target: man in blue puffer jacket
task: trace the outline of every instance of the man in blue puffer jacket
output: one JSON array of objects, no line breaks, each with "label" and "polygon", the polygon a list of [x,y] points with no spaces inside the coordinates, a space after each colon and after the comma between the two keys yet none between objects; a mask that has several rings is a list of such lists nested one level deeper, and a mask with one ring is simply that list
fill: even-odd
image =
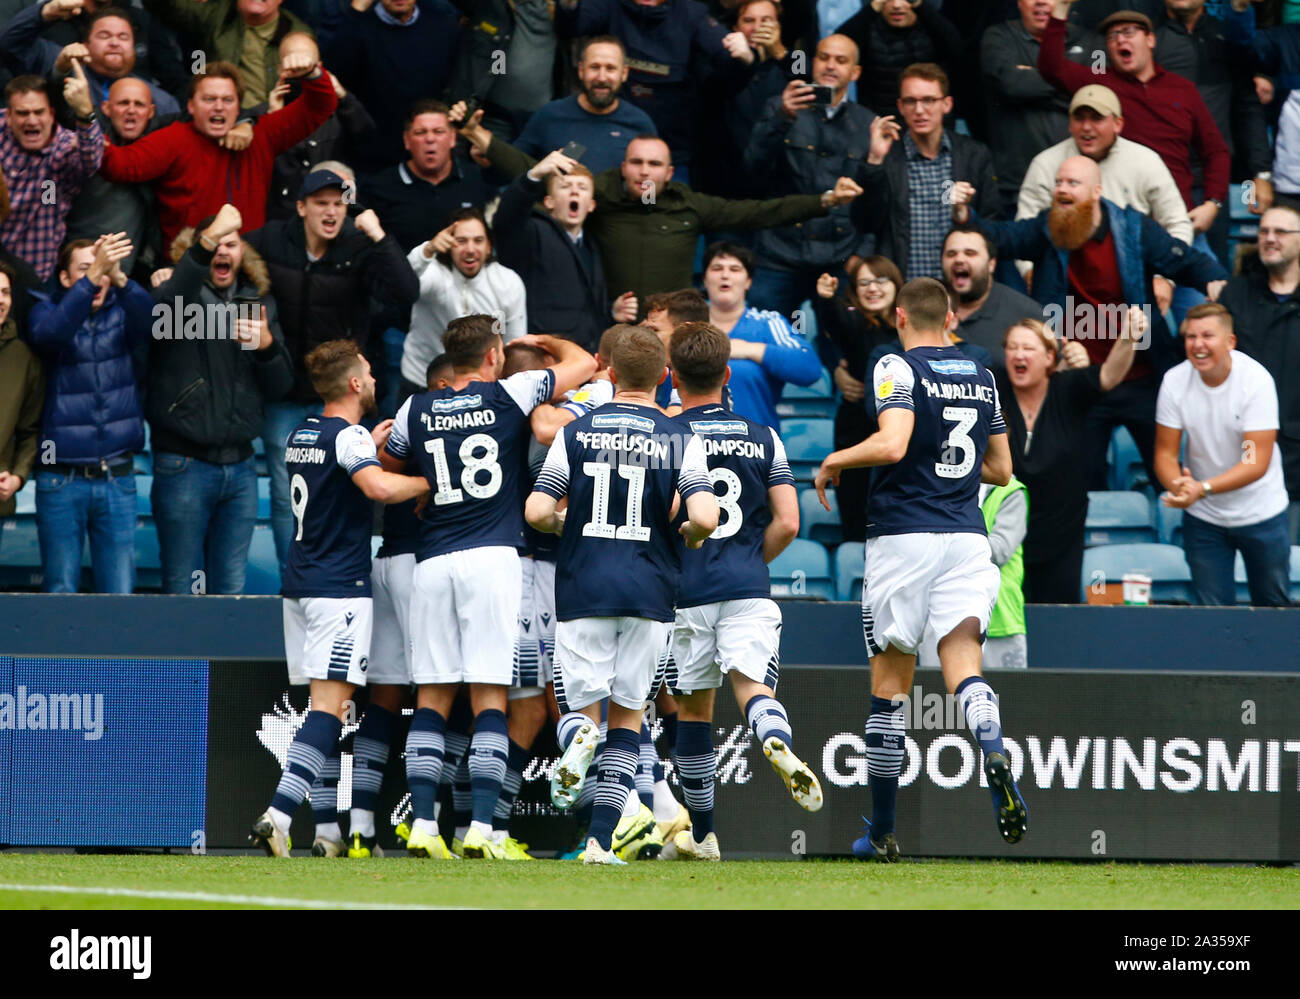
[{"label": "man in blue puffer jacket", "polygon": [[147,340],[151,327],[152,296],[124,275],[119,263],[132,252],[132,243],[122,232],[91,239],[68,240],[59,251],[57,275],[61,290],[52,297],[38,294],[29,318],[29,345],[43,358],[46,374],[46,397],[36,477],[38,530],[46,592],[77,592],[85,534],[89,534],[96,592],[129,593],[134,589],[136,500],[132,454],[144,447],[144,423],[132,358],[133,349]]}]

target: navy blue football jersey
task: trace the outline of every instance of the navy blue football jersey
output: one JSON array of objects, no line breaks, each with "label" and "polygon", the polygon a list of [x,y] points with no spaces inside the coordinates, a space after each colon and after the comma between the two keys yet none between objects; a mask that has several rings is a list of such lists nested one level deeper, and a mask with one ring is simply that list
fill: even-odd
[{"label": "navy blue football jersey", "polygon": [[682,578],[677,604],[679,608],[736,599],[770,597],[770,577],[763,555],[763,536],[772,519],[768,499],[769,487],[781,484],[795,485],[783,444],[774,429],[744,418],[717,404],[684,410],[675,420],[701,440],[720,513],[719,526],[700,549],[688,549],[681,538]]},{"label": "navy blue football jersey", "polygon": [[372,502],[352,481],[352,475],[362,468],[380,465],[371,433],[338,417],[309,416],[289,436],[285,453],[295,531],[291,540],[282,588],[285,598],[320,597],[342,598],[370,596]]},{"label": "navy blue football jersey", "polygon": [[888,354],[877,363],[872,376],[877,413],[900,406],[914,412],[915,423],[906,454],[898,463],[875,468],[867,505],[867,537],[914,533],[987,533],[978,500],[984,455],[991,435],[1007,433],[993,375],[955,347],[928,347],[918,347],[901,354]]},{"label": "navy blue football jersey", "polygon": [[535,488],[559,500],[568,495],[567,515],[557,551],[556,590],[557,621],[589,617],[626,616],[671,622],[680,576],[679,534],[670,516],[675,491],[684,499],[701,491],[711,491],[702,442],[654,407],[614,401],[569,424],[557,434]]},{"label": "navy blue football jersey", "polygon": [[419,561],[451,552],[491,546],[524,547],[521,478],[531,437],[529,413],[554,394],[554,373],[549,369],[521,372],[496,382],[472,382],[461,390],[448,388],[417,394],[408,399],[398,412],[386,450],[396,458],[414,461],[432,488],[422,514],[416,556]]}]

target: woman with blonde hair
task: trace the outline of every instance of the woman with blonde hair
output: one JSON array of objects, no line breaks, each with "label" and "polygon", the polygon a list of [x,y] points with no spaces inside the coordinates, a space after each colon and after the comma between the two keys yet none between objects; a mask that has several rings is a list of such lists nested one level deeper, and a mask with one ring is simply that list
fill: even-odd
[{"label": "woman with blonde hair", "polygon": [[1081,343],[1060,340],[1039,318],[1025,318],[1007,329],[1003,337],[1005,370],[995,374],[1012,452],[1014,475],[1027,486],[1029,496],[1028,531],[1024,542],[1025,596],[1028,603],[1079,603],[1088,485],[1084,417],[1090,407],[1124,379],[1134,360],[1134,340],[1141,340],[1149,322],[1141,309],[1131,308],[1103,365],[1089,365]]}]

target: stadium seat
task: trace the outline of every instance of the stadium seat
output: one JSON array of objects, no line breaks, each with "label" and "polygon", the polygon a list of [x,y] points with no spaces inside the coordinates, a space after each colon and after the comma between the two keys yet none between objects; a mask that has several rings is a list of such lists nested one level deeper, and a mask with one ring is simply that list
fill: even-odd
[{"label": "stadium seat", "polygon": [[1125,491],[1138,489],[1143,486],[1150,485],[1145,466],[1131,435],[1125,427],[1119,425],[1113,432],[1109,449],[1109,458],[1108,485],[1111,490]]},{"label": "stadium seat", "polygon": [[39,588],[42,577],[42,563],[36,523],[33,516],[0,519],[0,587],[8,589],[24,589]]},{"label": "stadium seat", "polygon": [[1179,508],[1168,507],[1157,499],[1153,506],[1156,522],[1158,538],[1161,543],[1175,545],[1181,547],[1182,541],[1182,524],[1184,511]]},{"label": "stadium seat", "polygon": [[1102,545],[1153,542],[1157,541],[1157,532],[1153,526],[1150,504],[1145,494],[1131,491],[1089,491],[1089,501],[1085,527],[1085,547]]},{"label": "stadium seat", "polygon": [[1081,595],[1086,601],[1088,585],[1094,581],[1103,581],[1107,584],[1120,584],[1124,575],[1131,572],[1145,574],[1152,579],[1151,601],[1162,603],[1192,603],[1193,599],[1190,583],[1191,576],[1182,549],[1171,545],[1146,543],[1106,545],[1085,549],[1081,582]]},{"label": "stadium seat", "polygon": [[860,542],[845,542],[836,549],[834,557],[834,568],[838,600],[860,601],[864,569],[864,544]]},{"label": "stadium seat", "polygon": [[806,488],[799,493],[800,523],[799,537],[808,539],[821,544],[833,546],[839,544],[842,538],[842,531],[836,495],[832,489],[827,489],[827,498],[831,506],[829,513],[822,505],[814,488]]},{"label": "stadium seat", "polygon": [[1300,546],[1293,545],[1290,550],[1290,596],[1294,603],[1300,604]]},{"label": "stadium seat", "polygon": [[151,493],[153,478],[152,474],[137,473],[135,477],[136,495],[137,499],[136,506],[137,517],[152,517]]},{"label": "stadium seat", "polygon": [[265,454],[265,448],[263,439],[260,436],[252,441],[254,454],[253,456],[255,471],[259,477],[265,477],[269,475]]},{"label": "stadium seat", "polygon": [[36,487],[29,479],[15,496],[16,506],[16,516],[35,515],[36,505]]},{"label": "stadium seat", "polygon": [[257,509],[257,521],[269,523],[271,516],[270,481],[269,477],[259,476],[257,480],[257,494],[258,498]]},{"label": "stadium seat", "polygon": [[782,422],[781,434],[792,472],[797,482],[811,482],[825,457],[833,451],[833,421],[826,419],[793,418]]},{"label": "stadium seat", "polygon": [[135,532],[136,584],[137,591],[144,590],[159,591],[161,586],[160,545],[155,524],[151,516],[144,515],[138,518]]},{"label": "stadium seat", "polygon": [[829,557],[824,546],[805,539],[795,539],[785,551],[769,564],[771,583],[771,593],[773,597],[834,600],[835,592]]},{"label": "stadium seat", "polygon": [[776,407],[778,415],[784,419],[793,417],[812,418],[833,418],[837,403],[834,397],[834,390],[829,374],[823,369],[821,377],[812,386],[804,387],[788,383],[784,386],[783,395]]},{"label": "stadium seat", "polygon": [[255,525],[249,552],[244,591],[245,595],[278,595],[280,591],[280,581],[278,561],[272,532],[269,525],[260,523]]}]

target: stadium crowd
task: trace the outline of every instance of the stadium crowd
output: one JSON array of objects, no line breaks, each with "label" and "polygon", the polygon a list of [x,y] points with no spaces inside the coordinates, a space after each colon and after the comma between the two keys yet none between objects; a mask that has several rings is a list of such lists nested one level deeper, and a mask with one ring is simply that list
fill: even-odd
[{"label": "stadium crowd", "polygon": [[[995,373],[1020,489],[992,497],[999,563],[1030,602],[1078,602],[1089,490],[1105,489],[1112,434],[1122,426],[1135,444],[1158,503],[1183,511],[1182,536],[1198,602],[1233,603],[1233,553],[1244,556],[1252,604],[1289,604],[1289,560],[1300,526],[1300,95],[1300,3],[1285,0],[788,0],[151,0],[125,8],[95,0],[6,0],[0,7],[0,174],[0,525],[15,515],[17,492],[32,488],[45,591],[76,592],[87,535],[97,592],[136,588],[137,459],[146,452],[164,593],[241,593],[257,514],[259,465],[264,461],[278,566],[283,572],[296,519],[284,448],[291,429],[322,409],[304,360],[322,342],[352,339],[372,364],[378,420],[425,385],[449,322],[475,314],[494,316],[507,343],[527,333],[566,338],[593,355],[611,324],[647,324],[666,342],[679,323],[707,321],[731,337],[730,403],[738,414],[779,431],[784,386],[833,385],[834,448],[860,442],[877,424],[868,382],[881,357],[900,350],[893,300],[907,279],[940,278],[953,300],[952,342]],[[850,469],[837,485],[843,540],[862,541],[870,471]],[[1150,317],[1135,345],[1123,319],[1135,305]],[[1236,198],[1256,233],[1232,232]]]}]

